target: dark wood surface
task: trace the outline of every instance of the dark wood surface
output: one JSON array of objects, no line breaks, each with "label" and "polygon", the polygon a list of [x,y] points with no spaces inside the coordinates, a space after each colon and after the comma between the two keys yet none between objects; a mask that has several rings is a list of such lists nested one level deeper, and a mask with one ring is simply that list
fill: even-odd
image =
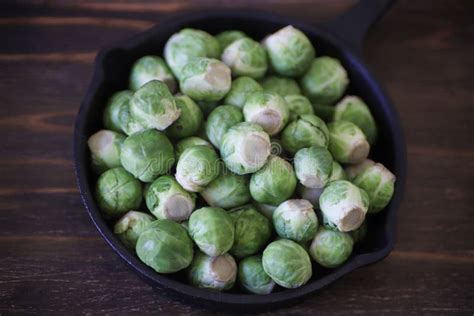
[{"label": "dark wood surface", "polygon": [[[195,9],[218,6],[263,8],[317,23],[335,16],[352,5],[353,0],[323,1],[296,0],[292,1],[202,1],[126,2],[40,1],[3,2],[0,9],[0,154],[0,314],[133,313],[170,313],[207,314],[205,310],[197,309],[165,297],[138,278],[112,251],[99,236],[84,210],[75,181],[71,156],[74,117],[91,77],[93,58],[100,47],[147,29],[168,13],[191,8]],[[405,0],[397,3],[368,35],[364,52],[366,60],[387,90],[400,114],[408,145],[409,172],[405,198],[398,214],[398,239],[395,250],[382,262],[357,270],[315,295],[293,307],[276,311],[280,314],[347,313],[397,314],[474,313],[474,19],[474,1],[421,1]]]}]

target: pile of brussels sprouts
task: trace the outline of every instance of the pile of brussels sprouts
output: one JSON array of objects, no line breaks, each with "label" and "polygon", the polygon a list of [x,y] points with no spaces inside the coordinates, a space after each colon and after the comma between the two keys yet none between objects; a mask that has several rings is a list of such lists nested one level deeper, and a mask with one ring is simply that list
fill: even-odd
[{"label": "pile of brussels sprouts", "polygon": [[184,269],[191,284],[201,288],[224,290],[231,289],[236,281],[243,290],[257,294],[268,294],[278,285],[285,288],[297,288],[309,281],[314,269],[338,267],[350,257],[354,246],[366,236],[366,216],[381,211],[390,202],[394,189],[395,176],[381,164],[368,159],[370,147],[377,139],[377,128],[368,106],[357,96],[343,96],[349,81],[346,71],[337,59],[326,56],[316,57],[313,45],[302,32],[288,25],[258,42],[240,31],[232,30],[213,36],[201,30],[184,29],[170,37],[164,49],[164,58],[149,55],[138,59],[131,68],[129,89],[115,93],[109,100],[103,116],[104,128],[91,136],[88,141],[93,169],[100,175],[96,187],[96,199],[104,217],[114,223],[114,232],[127,248],[133,249],[142,261],[159,273],[174,273]]}]

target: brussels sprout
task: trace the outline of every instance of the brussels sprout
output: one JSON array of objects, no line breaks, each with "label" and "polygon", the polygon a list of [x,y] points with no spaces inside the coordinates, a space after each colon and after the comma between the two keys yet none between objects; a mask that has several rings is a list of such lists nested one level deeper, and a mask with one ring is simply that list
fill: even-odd
[{"label": "brussels sprout", "polygon": [[103,116],[103,123],[106,129],[111,130],[117,132],[124,132],[124,123],[130,115],[129,112],[129,107],[130,101],[133,97],[133,93],[128,90],[124,90],[115,93],[110,97],[105,108]]},{"label": "brussels sprout", "polygon": [[188,62],[197,57],[201,57],[218,58],[220,55],[220,47],[218,41],[211,35],[203,31],[194,29],[186,28],[170,37],[165,46],[164,51],[164,56],[167,63],[175,75],[179,80],[181,77],[181,70]]},{"label": "brussels sprout", "polygon": [[272,220],[273,213],[277,207],[277,206],[270,205],[266,204],[258,203],[253,203],[253,204],[258,211],[266,217],[271,220]]},{"label": "brussels sprout", "polygon": [[182,138],[190,136],[195,135],[201,126],[203,119],[203,114],[200,108],[192,99],[185,95],[175,96],[176,105],[181,112],[181,114],[179,117],[166,131],[169,136],[175,138]]},{"label": "brussels sprout", "polygon": [[114,226],[114,232],[124,245],[129,248],[135,250],[135,247],[140,234],[144,232],[155,219],[150,215],[145,213],[134,211],[128,211]]},{"label": "brussels sprout", "polygon": [[88,146],[91,153],[92,167],[97,173],[101,173],[109,169],[121,166],[120,159],[121,148],[125,139],[124,135],[108,130],[100,130],[88,138]]},{"label": "brussels sprout", "polygon": [[266,273],[263,268],[261,256],[252,256],[244,259],[239,263],[238,278],[240,284],[243,289],[251,293],[258,294],[270,294],[275,287],[275,283]]},{"label": "brussels sprout", "polygon": [[310,102],[305,96],[300,95],[296,94],[298,95],[287,95],[283,97],[286,102],[290,112],[290,116],[289,121],[293,121],[297,119],[299,115],[308,114],[313,114],[314,116],[314,111],[312,106]]},{"label": "brussels sprout", "polygon": [[307,70],[315,56],[315,49],[304,33],[290,25],[285,27],[267,37],[262,41],[268,53],[269,59],[273,69],[279,74],[287,76],[300,76]]},{"label": "brussels sprout", "polygon": [[297,152],[294,158],[294,164],[297,177],[301,184],[309,188],[323,188],[329,181],[333,165],[333,160],[328,150],[323,147],[317,146],[313,146],[311,147],[302,149]]},{"label": "brussels sprout", "polygon": [[262,261],[264,271],[279,285],[286,288],[297,288],[305,284],[312,277],[312,267],[309,255],[298,243],[287,239],[280,239],[269,244],[263,252]]},{"label": "brussels sprout", "polygon": [[318,220],[311,204],[309,201],[301,199],[294,199],[292,200],[288,200],[279,205],[273,214],[273,223],[276,231],[279,236],[286,239],[290,239],[299,242],[309,241],[309,240],[313,239],[316,234],[318,227]]},{"label": "brussels sprout", "polygon": [[132,209],[137,209],[141,203],[142,197],[142,190],[140,182],[134,178],[132,174],[120,167],[112,169],[108,170],[101,174],[96,185],[96,197],[99,207],[106,218],[116,218],[122,215]]},{"label": "brussels sprout", "polygon": [[297,182],[294,170],[291,164],[285,160],[277,156],[270,156],[266,164],[258,171],[251,176],[250,185],[250,192],[254,200],[260,203],[274,205],[278,205],[293,195]]},{"label": "brussels sprout", "polygon": [[230,215],[235,223],[235,234],[234,243],[229,252],[237,258],[243,258],[258,252],[267,244],[272,232],[270,221],[251,206],[247,205],[230,211]]},{"label": "brussels sprout", "polygon": [[267,70],[267,58],[265,50],[259,43],[250,38],[247,37],[236,40],[226,47],[221,56],[222,61],[230,67],[234,76],[248,76],[257,79],[263,77]]},{"label": "brussels sprout", "polygon": [[168,66],[162,58],[158,56],[144,56],[136,61],[132,67],[129,80],[129,85],[131,90],[136,90],[148,82],[152,80],[158,80],[164,82],[172,93],[176,90],[176,81],[171,71]]},{"label": "brussels sprout", "polygon": [[284,99],[276,93],[260,92],[255,92],[248,97],[243,108],[243,113],[246,121],[260,125],[270,136],[279,133],[285,126],[289,119],[289,110]]},{"label": "brussels sprout", "polygon": [[205,145],[198,145],[187,148],[181,155],[178,161],[176,169],[176,178],[179,183],[185,190],[193,192],[200,192],[219,175],[219,171],[218,156],[214,150]]},{"label": "brussels sprout", "polygon": [[264,91],[269,92],[276,93],[284,97],[288,95],[296,95],[301,94],[301,90],[297,83],[294,79],[282,77],[274,76],[270,76],[262,79],[261,86],[263,87]]},{"label": "brussels sprout", "polygon": [[377,129],[375,121],[368,107],[363,100],[358,97],[354,96],[345,96],[335,107],[334,120],[337,121],[342,120],[349,121],[353,123],[359,127],[364,133],[369,143],[372,144],[375,142],[377,134]]},{"label": "brussels sprout", "polygon": [[367,158],[370,150],[370,146],[363,132],[353,123],[346,121],[337,121],[328,124],[329,134],[330,134],[329,149],[335,160],[342,163],[358,163]]},{"label": "brussels sprout", "polygon": [[241,31],[237,30],[229,30],[219,33],[219,34],[215,36],[220,45],[221,51],[224,51],[226,47],[235,41],[239,39],[247,37],[247,35]]},{"label": "brussels sprout", "polygon": [[284,149],[292,154],[296,153],[298,150],[315,145],[321,146],[327,148],[329,143],[329,131],[325,123],[317,116],[310,114],[303,114],[305,115],[298,116],[297,119],[289,123],[287,127],[282,131],[281,139]]},{"label": "brussels sprout", "polygon": [[188,277],[191,284],[200,288],[203,288],[220,291],[229,289],[234,286],[237,274],[237,264],[231,255],[227,254],[216,256],[209,256],[201,252],[197,252],[191,265],[188,270]]},{"label": "brussels sprout", "polygon": [[189,227],[189,225],[187,220],[183,221],[180,223],[183,228],[185,228],[185,229],[188,233]]},{"label": "brussels sprout", "polygon": [[329,105],[338,100],[343,94],[349,82],[348,76],[346,71],[338,60],[324,55],[323,57],[315,58],[312,62],[309,69],[301,79],[301,84],[304,94],[313,102],[322,105]]},{"label": "brussels sprout", "polygon": [[175,100],[169,90],[165,83],[157,80],[152,80],[147,83],[137,90],[134,94],[130,104],[130,112],[134,120],[139,124],[147,128],[152,128],[160,130],[164,130],[176,120],[177,120],[181,113],[176,104]]},{"label": "brussels sprout", "polygon": [[233,174],[229,171],[224,171],[201,192],[201,195],[207,203],[211,206],[225,208],[233,208],[247,203],[251,198],[249,190],[249,178],[246,176]]},{"label": "brussels sprout", "polygon": [[227,65],[216,59],[206,58],[195,58],[185,65],[181,71],[180,84],[181,91],[192,98],[199,101],[217,101],[223,98],[227,94],[230,89],[231,83],[231,71]]},{"label": "brussels sprout", "polygon": [[330,183],[324,190],[319,200],[324,225],[330,228],[345,232],[351,231],[356,229],[361,225],[365,218],[369,204],[369,199],[366,192],[348,181],[344,180],[338,180]]},{"label": "brussels sprout", "polygon": [[195,208],[195,195],[184,190],[174,178],[170,176],[161,176],[152,183],[148,190],[145,198],[147,207],[154,216],[159,219],[168,219],[176,221],[181,221],[187,219]]},{"label": "brussels sprout", "polygon": [[328,268],[334,268],[342,264],[348,259],[352,252],[354,242],[348,233],[330,230],[323,227],[320,227],[310,247],[310,254],[313,259],[322,266]]},{"label": "brussels sprout", "polygon": [[208,116],[219,104],[219,102],[217,101],[198,101],[196,102],[205,116]]},{"label": "brussels sprout", "polygon": [[255,92],[263,91],[263,89],[259,83],[250,77],[243,76],[235,79],[231,84],[231,88],[224,100],[224,104],[234,105],[240,108],[243,108],[248,96]]},{"label": "brussels sprout", "polygon": [[216,148],[220,148],[223,136],[227,132],[229,128],[241,122],[244,120],[242,112],[238,107],[231,105],[223,105],[215,108],[209,115],[205,126],[206,134],[210,141]]},{"label": "brussels sprout", "polygon": [[159,176],[167,173],[174,164],[175,158],[173,147],[170,141],[163,133],[151,129],[133,134],[125,139],[122,149],[120,160],[123,167],[137,178],[144,182],[151,182]]},{"label": "brussels sprout", "polygon": [[326,122],[330,122],[333,121],[334,114],[335,110],[335,106],[331,105],[325,105],[313,104],[313,106],[314,114],[322,119]]},{"label": "brussels sprout", "polygon": [[348,233],[352,238],[354,242],[354,244],[357,244],[363,241],[365,238],[367,234],[367,221],[364,221],[358,229],[348,232]]},{"label": "brussels sprout", "polygon": [[348,180],[352,181],[353,179],[368,167],[374,165],[375,163],[373,160],[369,159],[365,159],[361,162],[356,164],[348,165],[345,170]]},{"label": "brussels sprout", "polygon": [[259,170],[265,163],[270,154],[271,145],[269,136],[264,131],[262,127],[256,124],[244,122],[231,127],[223,137],[220,152],[227,168],[238,175],[253,173]]},{"label": "brussels sprout", "polygon": [[357,175],[353,181],[353,183],[366,191],[368,195],[370,203],[368,213],[377,213],[387,206],[393,196],[394,190],[394,185],[396,178],[386,167],[379,163],[377,163],[364,169],[361,173]]},{"label": "brussels sprout", "polygon": [[229,251],[234,243],[235,229],[233,221],[230,215],[224,209],[215,207],[203,207],[192,213],[188,222],[189,229],[188,227],[189,234],[201,251],[210,256],[214,256],[221,255]]},{"label": "brussels sprout", "polygon": [[211,144],[207,141],[199,137],[191,136],[193,137],[189,137],[182,139],[176,144],[175,149],[176,159],[178,160],[183,152],[188,148],[194,146],[199,145],[203,145],[208,147],[212,149],[213,148]]},{"label": "brussels sprout", "polygon": [[153,222],[149,225],[148,229],[139,236],[136,246],[136,252],[141,261],[155,270],[160,273],[174,273],[187,267],[191,264],[193,257],[193,244],[184,227],[174,221],[166,219],[161,219]]},{"label": "brussels sprout", "polygon": [[346,174],[344,170],[340,164],[335,161],[333,161],[331,174],[329,179],[329,183],[330,182],[338,180],[346,180],[348,179]]}]

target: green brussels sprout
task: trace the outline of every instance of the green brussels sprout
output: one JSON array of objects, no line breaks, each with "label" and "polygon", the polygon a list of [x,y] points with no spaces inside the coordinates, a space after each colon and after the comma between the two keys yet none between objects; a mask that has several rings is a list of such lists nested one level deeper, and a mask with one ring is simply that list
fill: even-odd
[{"label": "green brussels sprout", "polygon": [[330,230],[323,227],[320,227],[310,247],[310,255],[320,265],[327,268],[334,268],[342,264],[348,259],[352,252],[354,242],[348,233]]},{"label": "green brussels sprout", "polygon": [[223,137],[220,152],[227,168],[231,171],[240,175],[253,173],[259,170],[265,163],[270,154],[271,145],[269,136],[264,131],[262,127],[256,124],[244,122],[231,127]]},{"label": "green brussels sprout", "polygon": [[121,166],[120,161],[121,148],[125,139],[125,136],[116,132],[108,130],[100,130],[88,138],[88,146],[91,153],[92,167],[99,174],[109,169]]},{"label": "green brussels sprout", "polygon": [[137,178],[144,182],[151,182],[159,176],[167,173],[174,164],[175,160],[174,150],[172,145],[168,138],[162,133],[152,129],[133,134],[127,137],[124,142],[120,158],[121,163],[123,167]]},{"label": "green brussels sprout", "polygon": [[165,61],[161,57],[157,56],[144,56],[136,61],[133,65],[131,71],[129,81],[129,86],[131,90],[136,90],[148,82],[152,80],[158,80],[164,82],[172,93],[176,90],[177,83],[171,71]]},{"label": "green brussels sprout", "polygon": [[348,165],[345,169],[345,172],[347,176],[348,180],[352,181],[353,179],[368,167],[373,165],[376,163],[372,160],[370,159],[364,159],[362,162],[355,164]]},{"label": "green brussels sprout", "polygon": [[187,220],[183,221],[180,223],[183,228],[185,228],[185,229],[188,233],[189,229],[189,225]]},{"label": "green brussels sprout", "polygon": [[143,198],[145,198],[151,184],[152,183],[144,183],[143,186],[142,190]]},{"label": "green brussels sprout", "polygon": [[294,163],[296,175],[301,184],[309,188],[323,188],[329,181],[333,165],[333,160],[330,153],[326,148],[318,146],[313,146],[311,147],[302,149],[297,152],[294,158]]},{"label": "green brussels sprout", "polygon": [[217,101],[223,98],[227,94],[230,89],[231,83],[231,71],[227,65],[216,59],[206,58],[195,58],[185,65],[181,71],[180,84],[181,91],[192,98],[199,101]]},{"label": "green brussels sprout", "polygon": [[170,92],[166,84],[157,80],[152,80],[147,83],[137,90],[134,94],[130,104],[130,112],[134,120],[142,126],[161,130],[165,129],[178,119],[181,113],[177,106],[174,98]]},{"label": "green brussels sprout", "polygon": [[333,161],[331,174],[329,179],[329,183],[330,182],[338,180],[346,180],[348,179],[346,174],[344,170],[340,164],[335,161]]},{"label": "green brussels sprout", "polygon": [[158,219],[168,219],[176,221],[181,221],[187,219],[195,208],[195,195],[184,190],[178,182],[172,176],[162,176],[153,181],[148,190],[145,198],[146,204],[151,213]]},{"label": "green brussels sprout", "polygon": [[187,148],[198,145],[203,145],[208,147],[212,149],[213,148],[211,144],[207,141],[199,137],[191,136],[193,137],[189,137],[181,139],[177,144],[176,142],[175,150],[176,158],[178,161],[181,155]]},{"label": "green brussels sprout", "polygon": [[216,58],[220,57],[220,47],[218,41],[211,35],[203,31],[189,28],[186,28],[175,34],[170,37],[165,45],[164,52],[164,56],[167,63],[176,77],[179,79],[181,78],[181,70],[188,62],[195,58],[203,57]]},{"label": "green brussels sprout", "polygon": [[256,294],[264,295],[265,294],[270,294],[273,290],[275,286],[275,282],[267,275],[263,268],[262,262],[262,258],[259,254],[258,256],[254,256],[248,257],[240,261],[238,271],[238,277],[239,283],[243,289],[251,293]]},{"label": "green brussels sprout", "polygon": [[290,95],[296,95],[301,94],[301,90],[298,84],[294,79],[276,76],[268,76],[262,80],[261,85],[265,92],[269,92],[276,93],[283,97]]},{"label": "green brussels sprout", "polygon": [[348,232],[356,229],[361,225],[365,218],[369,205],[369,198],[366,192],[350,182],[346,180],[337,180],[330,183],[324,190],[320,197],[319,201],[324,225],[329,228],[336,229],[342,232]]},{"label": "green brussels sprout", "polygon": [[173,273],[188,267],[191,263],[193,259],[193,244],[185,228],[181,225],[171,220],[164,219],[154,221],[150,224],[147,230],[140,234],[136,246],[136,252],[141,261],[152,268],[159,273]]},{"label": "green brussels sprout", "polygon": [[200,192],[219,175],[219,166],[218,162],[219,158],[215,150],[205,145],[198,145],[187,148],[181,155],[178,161],[176,169],[176,178],[179,183],[185,190],[193,192]]},{"label": "green brussels sprout", "polygon": [[104,111],[103,121],[106,128],[117,132],[123,132],[128,135],[145,130],[146,128],[132,117],[130,110],[130,106],[133,96],[133,92],[128,90],[124,90],[116,93],[108,100],[107,105]]},{"label": "green brussels sprout", "polygon": [[285,152],[282,145],[281,140],[277,138],[271,138],[271,154],[276,156],[280,156],[280,157],[284,156]]},{"label": "green brussels sprout", "polygon": [[227,252],[233,247],[235,232],[234,222],[228,212],[221,208],[213,207],[203,207],[192,213],[188,222],[188,230],[189,234],[201,251],[210,256],[216,256],[221,255]]},{"label": "green brussels sprout", "polygon": [[287,95],[283,97],[286,102],[290,112],[290,116],[289,120],[292,121],[296,120],[300,115],[307,114],[313,114],[314,116],[314,111],[312,105],[308,99],[304,96],[300,95],[296,94],[298,95]]},{"label": "green brussels sprout", "polygon": [[267,70],[267,58],[265,50],[259,43],[250,38],[246,37],[234,41],[226,47],[221,56],[222,61],[231,68],[232,75],[237,76],[248,76],[257,79],[263,77]]},{"label": "green brussels sprout", "polygon": [[361,243],[365,238],[367,234],[367,221],[364,221],[359,228],[349,232],[348,233],[352,238],[355,244]]},{"label": "green brussels sprout", "polygon": [[231,105],[223,105],[215,108],[209,115],[205,126],[206,134],[211,143],[217,148],[220,148],[223,137],[229,128],[241,122],[244,120],[243,115],[241,109],[235,106]]},{"label": "green brussels sprout", "polygon": [[304,94],[313,102],[322,105],[329,105],[341,98],[349,82],[347,72],[338,60],[327,56],[323,56],[313,60],[308,70],[301,79],[300,81]]},{"label": "green brussels sprout", "polygon": [[289,120],[289,110],[284,99],[279,95],[275,93],[263,92],[255,92],[248,97],[243,108],[243,113],[246,121],[260,125],[270,136],[275,135],[283,129]]},{"label": "green brussels sprout", "polygon": [[224,51],[227,46],[228,46],[235,41],[239,39],[247,37],[247,35],[241,31],[237,30],[230,30],[219,33],[219,34],[215,36],[220,45],[221,51]]},{"label": "green brussels sprout", "polygon": [[272,232],[270,221],[251,206],[247,205],[242,207],[230,210],[230,215],[235,224],[235,236],[233,245],[229,252],[237,258],[243,258],[257,253],[267,244]]},{"label": "green brussels sprout", "polygon": [[282,158],[275,156],[270,156],[265,165],[258,171],[251,176],[250,185],[250,193],[255,201],[265,204],[278,205],[293,195],[297,182],[294,170],[291,164]]},{"label": "green brussels sprout", "polygon": [[237,175],[226,170],[209,184],[205,188],[200,194],[209,205],[215,207],[226,208],[224,209],[233,208],[242,205],[248,202],[251,198],[249,190],[249,177],[242,175]]},{"label": "green brussels sprout", "polygon": [[264,271],[279,285],[286,288],[297,288],[307,283],[312,275],[312,267],[309,255],[298,243],[287,239],[280,239],[269,244],[263,252],[262,261]]},{"label": "green brussels sprout", "polygon": [[327,148],[329,144],[330,137],[329,136],[329,131],[325,123],[317,116],[310,114],[304,114],[297,117],[297,119],[289,123],[282,133],[281,138],[282,145],[285,150],[294,155],[298,150],[315,145],[321,146]]},{"label": "green brussels sprout", "polygon": [[116,168],[110,169],[101,174],[96,185],[96,196],[97,202],[105,218],[109,219],[113,218],[117,218],[124,214],[129,210],[138,208],[142,199],[142,190],[140,182],[124,169],[120,167]]},{"label": "green brussels sprout", "polygon": [[223,102],[225,104],[233,105],[238,107],[243,108],[248,96],[255,92],[263,91],[263,89],[259,83],[250,77],[243,76],[239,77],[232,81],[230,90],[226,96]]},{"label": "green brussels sprout", "polygon": [[335,106],[331,105],[325,105],[313,104],[313,106],[314,114],[322,119],[326,122],[330,122],[333,121],[334,114],[335,110]]},{"label": "green brussels sprout", "polygon": [[219,104],[219,102],[217,101],[198,101],[196,102],[205,116],[208,116]]},{"label": "green brussels sprout", "polygon": [[134,211],[128,211],[114,226],[114,232],[121,241],[127,248],[135,250],[136,244],[141,233],[143,233],[155,219],[150,215],[145,213]]},{"label": "green brussels sprout", "polygon": [[359,127],[364,133],[370,145],[375,142],[377,135],[377,129],[375,121],[368,107],[363,100],[356,96],[346,96],[335,106],[334,119],[336,121],[342,120],[349,121],[353,123]]},{"label": "green brussels sprout", "polygon": [[253,204],[258,211],[266,217],[271,220],[272,220],[273,213],[277,207],[277,206],[259,203],[253,203]]},{"label": "green brussels sprout", "polygon": [[185,95],[175,96],[176,105],[181,112],[181,114],[178,118],[166,131],[169,136],[173,138],[182,138],[191,136],[196,134],[200,127],[203,121],[203,114],[200,108],[192,99]]},{"label": "green brussels sprout", "polygon": [[346,121],[336,121],[328,124],[330,139],[328,147],[335,160],[341,163],[358,163],[367,158],[370,150],[370,146],[363,132],[353,123]]},{"label": "green brussels sprout", "polygon": [[[312,204],[314,208],[318,210],[320,209],[319,204],[319,199],[324,189],[325,188],[308,188],[300,184],[297,188],[298,193],[303,199],[307,200]],[[329,178],[328,183],[338,180],[346,180],[347,176],[341,166],[337,162],[333,161],[331,173]]]},{"label": "green brussels sprout", "polygon": [[313,239],[317,231],[319,223],[313,208],[309,201],[301,199],[294,199],[292,200],[288,200],[279,205],[273,214],[273,222],[276,232],[281,238],[290,239],[299,242],[304,242]]},{"label": "green brussels sprout", "polygon": [[377,213],[387,206],[393,196],[394,190],[394,184],[397,178],[386,167],[379,163],[377,163],[364,169],[361,173],[357,175],[353,181],[353,183],[367,192],[369,199],[370,200],[368,213]]},{"label": "green brussels sprout", "polygon": [[270,35],[263,40],[263,44],[267,51],[272,68],[278,73],[285,76],[299,76],[304,74],[304,73],[310,65],[315,56],[315,49],[304,33],[290,25],[289,25]]},{"label": "green brussels sprout", "polygon": [[237,274],[237,264],[231,255],[227,254],[216,256],[209,256],[201,252],[197,252],[187,272],[191,284],[197,287],[202,288],[219,291],[227,290],[233,287]]}]

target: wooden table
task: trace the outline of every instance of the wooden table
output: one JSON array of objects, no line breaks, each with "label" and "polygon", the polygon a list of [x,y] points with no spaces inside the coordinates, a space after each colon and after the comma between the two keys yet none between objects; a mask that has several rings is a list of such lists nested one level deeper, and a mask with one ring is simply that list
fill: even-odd
[{"label": "wooden table", "polygon": [[[117,257],[101,238],[85,212],[76,186],[71,158],[73,121],[92,73],[94,56],[100,47],[149,28],[167,14],[178,10],[215,7],[212,1],[177,1],[127,3],[68,1],[22,1],[22,5],[0,5],[0,129],[2,137],[0,150],[0,314],[20,313],[57,314],[84,313],[175,313],[206,314],[205,310],[193,308],[162,296],[141,280]],[[352,313],[427,313],[474,313],[474,65],[474,1],[419,1],[405,0],[397,3],[369,34],[365,50],[366,60],[386,88],[400,114],[408,143],[409,174],[405,198],[398,216],[398,242],[392,254],[382,262],[358,270],[294,307],[276,311],[281,314],[308,314],[318,312],[343,314]],[[225,2],[228,7],[258,7],[293,16],[315,23],[333,17],[353,4],[354,0],[324,1],[261,1],[242,0]]]}]

